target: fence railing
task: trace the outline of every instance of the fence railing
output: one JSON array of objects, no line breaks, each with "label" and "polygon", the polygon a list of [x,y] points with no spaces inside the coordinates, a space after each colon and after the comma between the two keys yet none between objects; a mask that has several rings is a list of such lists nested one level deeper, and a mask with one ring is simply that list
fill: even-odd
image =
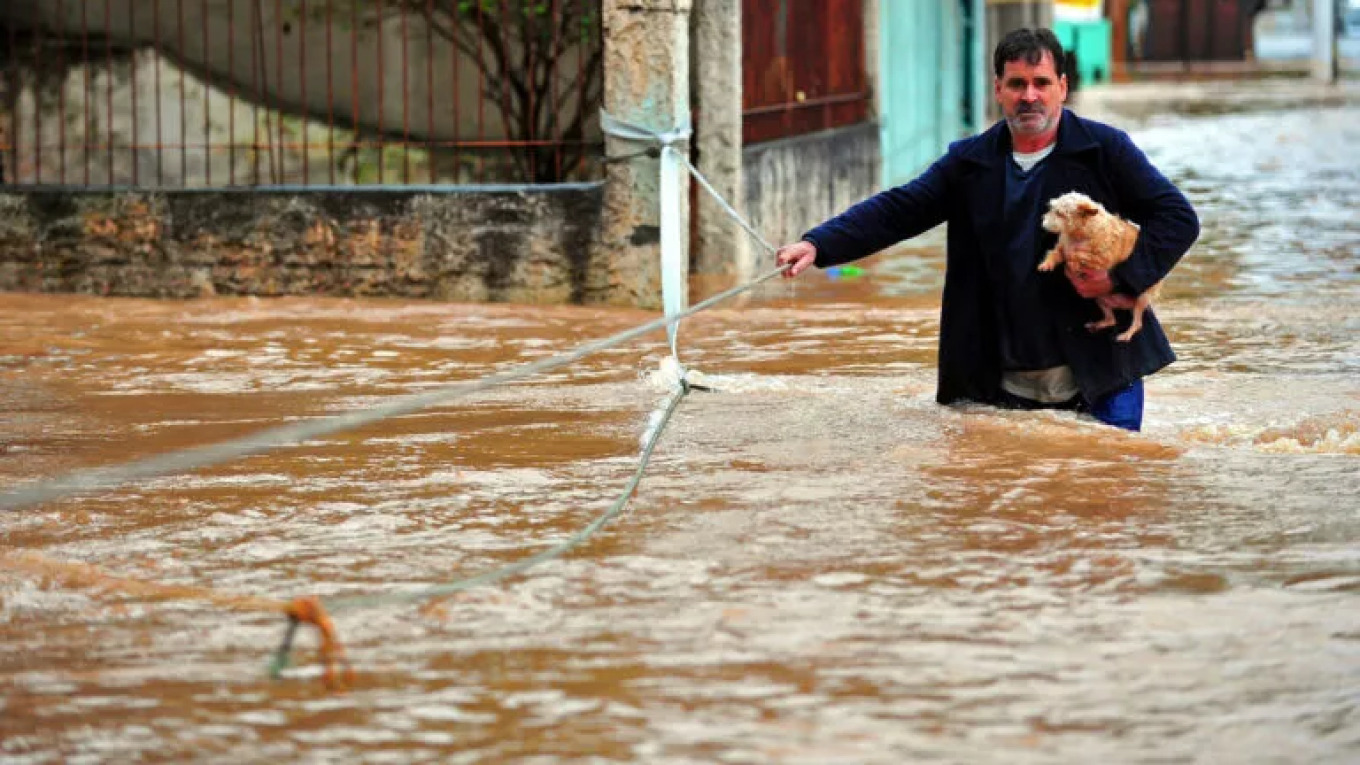
[{"label": "fence railing", "polygon": [[4,184],[165,187],[462,183],[547,183],[598,178],[602,143],[597,116],[603,88],[600,0],[10,0],[0,6],[0,153]]},{"label": "fence railing", "polygon": [[743,142],[758,143],[862,122],[867,118],[870,95],[865,65],[863,0],[743,0]]}]

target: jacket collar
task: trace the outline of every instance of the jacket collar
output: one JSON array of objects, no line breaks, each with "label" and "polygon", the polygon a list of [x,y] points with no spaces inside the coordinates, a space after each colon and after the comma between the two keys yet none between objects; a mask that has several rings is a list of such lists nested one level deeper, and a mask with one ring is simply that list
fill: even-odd
[{"label": "jacket collar", "polygon": [[[1012,153],[1012,138],[1006,122],[1003,118],[967,145],[962,153],[961,158],[986,167],[995,167]],[[1093,138],[1086,121],[1064,107],[1061,116],[1054,154],[1076,154],[1097,148],[1099,143]]]}]

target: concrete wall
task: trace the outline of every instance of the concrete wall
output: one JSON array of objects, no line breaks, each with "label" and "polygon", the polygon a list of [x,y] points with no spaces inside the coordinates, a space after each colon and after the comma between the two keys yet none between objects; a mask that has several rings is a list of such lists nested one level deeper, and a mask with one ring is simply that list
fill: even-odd
[{"label": "concrete wall", "polygon": [[379,190],[327,190],[177,191],[158,193],[46,189],[0,194],[0,290],[71,292],[129,296],[194,297],[216,294],[378,296],[537,303],[587,302],[597,298],[588,292],[588,265],[600,219],[603,191],[598,183],[573,186],[456,191],[421,189]]},{"label": "concrete wall", "polygon": [[[808,229],[880,190],[880,142],[878,126],[872,122],[751,146],[744,148],[745,198],[752,225],[775,246],[799,239]],[[773,262],[767,253],[755,253],[763,265]]]}]

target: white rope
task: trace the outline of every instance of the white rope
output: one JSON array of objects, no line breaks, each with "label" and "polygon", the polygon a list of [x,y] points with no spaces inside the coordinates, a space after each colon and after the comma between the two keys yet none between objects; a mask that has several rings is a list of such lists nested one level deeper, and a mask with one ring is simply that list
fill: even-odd
[{"label": "white rope", "polygon": [[[669,310],[662,317],[601,340],[585,343],[570,351],[472,381],[457,383],[420,394],[408,396],[371,408],[270,429],[233,440],[152,457],[115,467],[81,470],[0,494],[0,511],[8,511],[97,490],[113,488],[139,480],[191,471],[237,458],[257,454],[390,418],[416,412],[469,394],[563,366],[661,328],[669,330],[673,357],[675,353],[674,327],[685,318],[753,288],[786,271],[786,265],[767,272],[748,283],[718,293],[689,308]],[[605,132],[631,140],[658,143],[686,168],[746,232],[770,252],[777,251],[750,226],[674,145],[690,138],[689,126],[666,132],[653,131],[619,120],[601,111],[601,124]],[[672,292],[683,288],[684,273],[679,273],[680,283]],[[676,358],[683,385],[685,370]]]},{"label": "white rope", "polygon": [[628,140],[643,143],[653,143],[660,146],[670,146],[687,141],[692,136],[692,129],[687,124],[670,131],[658,131],[643,127],[617,118],[601,110],[601,128],[604,133]]},{"label": "white rope", "polygon": [[770,253],[777,253],[778,249],[761,236],[733,207],[721,194],[714,189],[710,183],[688,159],[684,156],[683,161],[690,173],[699,181],[701,185],[736,222],[757,242]]},{"label": "white rope", "polygon": [[114,467],[75,471],[64,476],[0,494],[0,511],[18,510],[23,507],[96,490],[112,488],[142,479],[185,472],[221,463],[235,458],[264,453],[280,447],[359,427],[388,418],[408,414],[489,388],[560,367],[672,324],[759,285],[784,271],[787,265],[770,271],[750,282],[716,294],[673,316],[664,316],[600,340],[585,343],[570,351],[471,381],[461,382],[402,398],[371,408],[270,429],[234,440],[153,457]]}]

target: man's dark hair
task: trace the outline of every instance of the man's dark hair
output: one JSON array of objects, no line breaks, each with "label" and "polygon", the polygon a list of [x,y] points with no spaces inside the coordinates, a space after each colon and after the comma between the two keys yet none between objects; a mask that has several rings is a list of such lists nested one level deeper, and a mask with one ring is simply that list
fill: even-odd
[{"label": "man's dark hair", "polygon": [[1046,50],[1052,55],[1055,69],[1060,76],[1064,73],[1064,53],[1062,45],[1052,31],[1046,28],[1029,29],[1023,28],[1008,32],[998,44],[994,53],[994,71],[997,78],[1001,78],[1006,62],[1022,60],[1031,65],[1039,64]]}]

